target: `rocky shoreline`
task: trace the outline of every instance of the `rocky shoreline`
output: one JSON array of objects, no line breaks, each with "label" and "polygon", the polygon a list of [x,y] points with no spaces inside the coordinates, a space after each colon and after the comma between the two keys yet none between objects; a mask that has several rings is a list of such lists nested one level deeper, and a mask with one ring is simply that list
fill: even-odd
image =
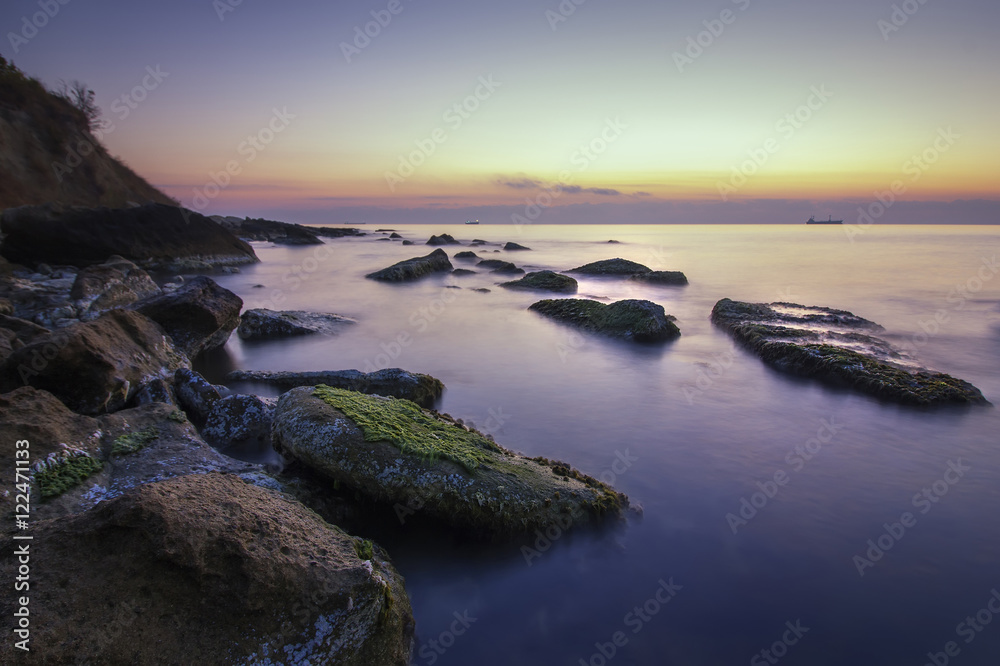
[{"label": "rocky shoreline", "polygon": [[[344,532],[326,500],[362,507],[420,507],[422,517],[465,538],[504,542],[554,526],[615,524],[627,514],[629,497],[562,462],[518,455],[478,430],[435,410],[446,387],[438,378],[394,368],[368,373],[345,369],[298,372],[232,371],[225,386],[212,384],[193,369],[204,355],[225,345],[232,335],[262,345],[299,335],[335,335],[356,321],[328,312],[244,310],[243,300],[204,274],[259,260],[245,239],[303,246],[364,234],[355,230],[315,229],[264,220],[212,218],[158,204],[122,209],[9,208],[0,221],[0,410],[5,460],[15,460],[17,439],[31,442],[31,506],[36,547],[48,553],[35,570],[39,579],[56,582],[35,595],[33,612],[55,619],[37,623],[38,650],[43,661],[186,662],[194,649],[205,662],[409,664],[415,627],[403,579],[379,545]],[[758,304],[721,299],[710,319],[772,368],[910,405],[989,404],[969,383],[916,367],[877,334],[881,327],[848,312],[786,303]],[[397,290],[391,283],[489,271],[505,289],[575,295],[582,280],[630,280],[651,287],[687,285],[687,276],[615,258],[561,271],[484,258],[467,248],[450,254],[441,248],[364,275]],[[537,300],[526,309],[559,324],[637,344],[668,344],[682,335],[675,318],[654,302],[635,298],[611,302],[566,297]],[[5,522],[0,570],[14,571],[12,519]],[[226,455],[234,449],[257,452],[261,461],[249,464]],[[442,233],[425,244],[450,248],[464,243]],[[14,496],[0,497],[6,518],[15,511]],[[502,249],[533,256],[527,247],[508,242]],[[4,488],[14,487],[14,468],[3,471]],[[4,598],[0,612],[12,618],[11,600]],[[11,646],[0,647],[0,660],[9,661]],[[477,268],[455,270],[451,258]],[[469,244],[485,254],[486,240]]]}]

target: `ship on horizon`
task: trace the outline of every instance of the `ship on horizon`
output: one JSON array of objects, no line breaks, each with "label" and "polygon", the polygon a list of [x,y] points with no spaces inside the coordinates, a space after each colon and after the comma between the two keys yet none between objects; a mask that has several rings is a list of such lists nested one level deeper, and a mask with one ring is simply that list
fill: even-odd
[{"label": "ship on horizon", "polygon": [[820,220],[816,220],[814,215],[810,217],[806,224],[843,224],[844,220],[832,220],[832,214],[827,221]]},{"label": "ship on horizon", "polygon": [[465,222],[465,224],[470,225],[477,225],[479,224],[479,220],[477,219],[475,220],[469,220]]}]

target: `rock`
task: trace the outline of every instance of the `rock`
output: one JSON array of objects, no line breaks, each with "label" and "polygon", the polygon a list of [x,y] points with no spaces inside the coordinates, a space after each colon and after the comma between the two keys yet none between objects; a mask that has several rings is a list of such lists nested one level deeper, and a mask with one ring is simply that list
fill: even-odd
[{"label": "rock", "polygon": [[377,241],[391,242],[391,239],[387,237],[382,237],[384,238],[378,238],[374,240]]},{"label": "rock", "polygon": [[405,399],[425,407],[431,407],[442,395],[445,386],[441,381],[428,375],[408,372],[399,368],[389,368],[367,373],[355,370],[295,372],[251,371],[233,371],[226,378],[228,382],[243,382],[264,384],[286,391],[296,387],[313,386],[320,384],[366,393]]},{"label": "rock", "polygon": [[434,272],[449,271],[453,268],[444,250],[438,249],[428,255],[409,259],[395,264],[387,268],[366,275],[366,278],[383,281],[405,281],[414,280]]},{"label": "rock", "polygon": [[145,271],[132,262],[114,255],[102,264],[85,267],[78,272],[69,294],[79,312],[82,320],[90,320],[113,308],[129,305],[139,300],[159,294],[160,289]]},{"label": "rock", "polygon": [[492,273],[503,274],[519,274],[524,273],[524,270],[509,262],[493,259],[483,260],[477,263],[477,266],[490,269]]},{"label": "rock", "polygon": [[154,403],[160,403],[167,404],[179,409],[180,407],[173,389],[173,382],[167,379],[157,377],[143,384],[133,397],[131,402],[133,406],[139,406]]},{"label": "rock", "polygon": [[492,290],[488,288],[476,288],[471,291],[482,293],[491,293]]},{"label": "rock", "polygon": [[5,298],[0,298],[0,315],[11,316],[14,314],[14,308],[12,303],[9,299]]},{"label": "rock", "polygon": [[582,273],[580,274],[603,276],[630,276],[635,274],[651,272],[651,269],[641,264],[620,258],[605,260],[590,263],[573,269],[567,272]]},{"label": "rock", "polygon": [[204,351],[223,346],[239,323],[242,300],[232,292],[221,287],[208,277],[199,276],[187,281],[182,287],[171,292],[149,298],[132,305],[133,309],[149,317],[165,329],[179,348],[192,359]]},{"label": "rock", "polygon": [[366,236],[367,234],[359,229],[355,228],[342,228],[320,227],[307,227],[314,233],[322,237],[332,238],[353,237],[357,237]]},{"label": "rock", "polygon": [[529,273],[518,280],[501,283],[500,286],[515,289],[539,290],[566,293],[576,293],[578,285],[574,278],[551,271],[546,270]]},{"label": "rock", "polygon": [[[351,537],[290,498],[246,483],[234,475],[213,473],[192,475],[144,485],[82,514],[33,525],[31,548],[46,555],[32,559],[32,574],[53,584],[32,587],[31,612],[46,621],[32,624],[31,652],[39,663],[314,663],[407,665],[414,623],[402,580],[381,549],[370,542]],[[18,563],[12,540],[4,543],[0,569],[4,576],[14,576]],[[0,645],[0,661],[15,663],[13,639]],[[15,613],[15,595],[4,595],[0,608],[9,618]]]},{"label": "rock", "polygon": [[119,255],[147,269],[163,267],[179,260],[199,261],[214,266],[244,264],[259,261],[251,247],[205,216],[177,207],[154,203],[136,207],[115,209],[103,208],[89,209],[76,207],[61,209],[50,206],[24,206],[4,211],[0,223],[5,237],[0,253],[10,261],[32,266],[43,262],[81,267],[100,264],[113,255]]},{"label": "rock", "polygon": [[512,242],[508,242],[504,245],[503,249],[509,251],[515,251],[530,250],[531,248]]},{"label": "rock", "polygon": [[462,251],[455,254],[454,257],[456,259],[479,259],[478,255],[472,251]]},{"label": "rock", "polygon": [[473,239],[470,244],[475,246],[488,244],[487,243],[487,241],[480,239]]},{"label": "rock", "polygon": [[627,498],[600,482],[570,469],[566,464],[522,457],[500,447],[484,436],[406,401],[322,387],[298,387],[279,397],[272,433],[277,450],[320,472],[335,482],[375,501],[409,507],[418,501],[422,512],[475,535],[500,538],[560,525],[565,530],[571,524],[591,522],[606,515],[618,516],[628,504]]},{"label": "rock", "polygon": [[345,325],[357,323],[355,320],[328,313],[318,313],[302,311],[276,311],[265,309],[246,310],[241,317],[237,332],[240,338],[245,340],[303,335],[320,333],[331,335],[338,332]]},{"label": "rock", "polygon": [[216,402],[206,421],[201,433],[206,442],[222,451],[232,447],[239,447],[244,453],[253,452],[255,456],[262,457],[274,452],[271,445],[271,428],[276,401],[272,398],[263,398],[253,395],[237,394],[227,396]]},{"label": "rock", "polygon": [[[23,467],[15,467],[16,441],[28,440],[28,460],[34,465],[69,448],[94,456],[99,454],[102,433],[99,421],[94,418],[74,413],[52,394],[29,386],[24,386],[0,395],[0,430],[4,434],[0,439],[0,453],[7,462],[0,467],[0,476],[4,489],[14,489],[16,470],[27,472]],[[15,497],[13,493],[0,493],[0,513],[8,517],[14,509]],[[41,500],[37,481],[34,485],[31,512],[32,521],[40,518],[38,505]]]},{"label": "rock", "polygon": [[871,334],[883,330],[881,326],[847,311],[785,303],[749,303],[722,299],[713,307],[712,321],[767,364],[785,373],[812,378],[829,385],[850,387],[858,392],[896,403],[930,406],[953,404],[989,404],[978,389],[969,383],[946,374],[931,372],[909,361],[888,342]]},{"label": "rock", "polygon": [[238,267],[234,266],[224,266],[219,270],[224,274],[240,274],[242,270]]},{"label": "rock", "polygon": [[619,244],[620,242],[620,241],[612,239],[605,242],[612,244]]},{"label": "rock", "polygon": [[455,269],[450,273],[455,276],[464,276],[473,275],[478,272],[472,270],[459,268],[460,269]]},{"label": "rock", "polygon": [[651,271],[646,273],[640,273],[630,276],[630,281],[635,281],[653,284],[670,285],[687,285],[688,281],[683,272],[677,271]]},{"label": "rock", "polygon": [[586,299],[552,299],[535,302],[529,309],[551,318],[588,330],[610,336],[638,342],[660,342],[674,339],[680,336],[680,332],[675,324],[676,318],[665,314],[663,307],[650,301],[630,299],[608,304]]},{"label": "rock", "polygon": [[448,234],[442,234],[435,236],[433,234],[426,244],[434,246],[460,244],[458,241]]},{"label": "rock", "polygon": [[399,233],[393,232],[389,235],[390,240],[391,239],[402,239],[402,237]]},{"label": "rock", "polygon": [[403,240],[402,243],[402,245],[414,245],[414,242],[410,240]]},{"label": "rock", "polygon": [[173,381],[174,391],[180,406],[187,413],[188,417],[198,425],[203,425],[217,402],[230,392],[227,388],[214,385],[209,382],[200,374],[188,368],[181,368],[174,373]]},{"label": "rock", "polygon": [[267,241],[278,244],[293,245],[313,245],[324,244],[315,231],[311,228],[296,224],[261,219],[213,216],[212,219],[242,239],[258,241]]},{"label": "rock", "polygon": [[142,385],[157,377],[172,377],[177,368],[188,367],[188,361],[172,344],[158,325],[139,313],[113,309],[92,322],[78,324],[37,337],[30,344],[13,352],[0,368],[0,392],[6,392],[26,384],[51,392],[73,410],[83,414],[96,414],[120,410],[131,400]]},{"label": "rock", "polygon": [[0,330],[6,330],[10,332],[14,348],[19,348],[30,343],[41,336],[50,333],[49,329],[26,320],[11,316],[4,315],[0,315]]}]

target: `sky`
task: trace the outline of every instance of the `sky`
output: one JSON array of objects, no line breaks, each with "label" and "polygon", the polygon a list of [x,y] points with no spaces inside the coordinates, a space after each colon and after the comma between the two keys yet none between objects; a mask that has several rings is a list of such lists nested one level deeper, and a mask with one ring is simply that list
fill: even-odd
[{"label": "sky", "polygon": [[1000,223],[1000,76],[1000,5],[993,0],[844,0],[835,3],[776,0],[536,0],[481,1],[379,0],[348,2],[249,0],[6,0],[0,8],[0,54],[48,85],[80,79],[94,90],[105,120],[102,143],[153,184],[198,212],[329,223],[463,222],[474,217],[485,223],[652,222],[802,222],[811,215],[878,222]]}]

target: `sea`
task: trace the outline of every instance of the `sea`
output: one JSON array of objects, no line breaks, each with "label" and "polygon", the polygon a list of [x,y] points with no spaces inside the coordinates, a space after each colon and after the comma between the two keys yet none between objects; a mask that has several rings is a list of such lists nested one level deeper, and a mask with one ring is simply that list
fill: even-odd
[{"label": "sea", "polygon": [[[633,505],[624,520],[597,530],[552,530],[505,543],[473,543],[407,512],[389,510],[351,529],[384,545],[405,579],[417,624],[413,664],[436,665],[830,665],[1000,665],[1000,413],[993,407],[926,409],[897,405],[777,372],[737,345],[708,319],[719,298],[841,308],[883,325],[886,338],[922,366],[970,381],[994,404],[1000,404],[1000,227],[853,225],[415,225],[394,227],[411,247],[366,224],[367,236],[329,240],[322,246],[254,245],[261,262],[215,279],[253,307],[331,312],[357,320],[336,334],[247,343],[235,336],[204,371],[219,382],[228,369],[305,371],[397,367],[438,377],[447,387],[438,409],[491,434],[502,446],[529,455],[561,460],[626,492]],[[642,345],[577,331],[527,310],[534,301],[553,296],[498,287],[507,277],[480,270],[471,275],[437,274],[406,284],[372,282],[364,274],[435,249],[424,244],[432,234],[451,234],[477,254],[511,261],[527,270],[567,270],[595,260],[623,257],[655,269],[684,271],[688,286],[663,286],[580,276],[578,296],[602,300],[649,299],[676,317],[682,336],[666,344]],[[226,451],[259,462],[275,462],[270,451]],[[506,241],[528,246],[530,251],[504,251]],[[475,269],[475,261],[452,259],[454,266]]]}]

